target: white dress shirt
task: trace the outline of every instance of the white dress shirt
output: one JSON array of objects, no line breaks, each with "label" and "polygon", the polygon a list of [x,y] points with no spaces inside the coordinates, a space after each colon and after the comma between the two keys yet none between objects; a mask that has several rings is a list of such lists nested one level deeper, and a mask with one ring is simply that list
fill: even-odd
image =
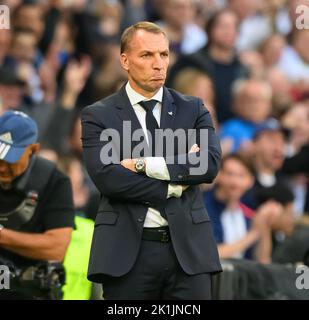
[{"label": "white dress shirt", "polygon": [[[224,242],[226,244],[232,244],[242,239],[246,236],[247,232],[246,221],[243,213],[240,207],[237,208],[233,210],[226,210],[222,213],[221,218],[222,228],[223,226]],[[233,258],[242,258],[244,254],[244,252],[239,252],[234,255]]]},{"label": "white dress shirt", "polygon": [[[139,102],[150,99],[143,96],[137,92],[132,88],[128,82],[125,88],[130,102],[145,134],[146,139],[148,144],[148,139],[146,123],[146,112]],[[164,157],[145,157],[146,165],[146,175],[156,179],[170,181],[170,176],[166,164]],[[168,224],[167,220],[162,217],[159,211],[153,208],[149,207],[144,224],[144,227],[157,227],[169,225]],[[161,87],[157,93],[151,98],[158,101],[153,110],[153,114],[159,125],[160,126],[161,111],[163,94],[163,88]],[[179,185],[169,184],[167,198],[174,197],[180,197],[182,194],[182,186]]]}]

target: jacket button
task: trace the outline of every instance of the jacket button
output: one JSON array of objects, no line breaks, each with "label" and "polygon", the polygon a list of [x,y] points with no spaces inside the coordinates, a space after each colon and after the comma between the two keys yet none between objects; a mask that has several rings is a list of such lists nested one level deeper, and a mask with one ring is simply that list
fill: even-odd
[{"label": "jacket button", "polygon": [[150,206],[150,202],[146,201],[143,203],[148,206]]},{"label": "jacket button", "polygon": [[179,174],[178,177],[178,179],[183,179],[183,176]]},{"label": "jacket button", "polygon": [[140,217],[136,220],[139,222],[144,222],[144,218],[142,217]]}]

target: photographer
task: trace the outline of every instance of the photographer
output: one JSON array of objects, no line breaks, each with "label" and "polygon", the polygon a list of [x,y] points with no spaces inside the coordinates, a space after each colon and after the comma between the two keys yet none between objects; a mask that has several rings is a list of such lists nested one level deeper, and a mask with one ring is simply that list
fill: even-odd
[{"label": "photographer", "polygon": [[9,111],[0,116],[0,265],[7,265],[10,269],[10,290],[0,290],[0,299],[56,299],[61,298],[61,286],[64,280],[63,268],[61,263],[65,256],[71,237],[72,229],[74,225],[74,215],[71,186],[69,179],[58,170],[54,164],[35,155],[39,148],[37,141],[38,130],[34,121],[24,113],[15,111]]}]

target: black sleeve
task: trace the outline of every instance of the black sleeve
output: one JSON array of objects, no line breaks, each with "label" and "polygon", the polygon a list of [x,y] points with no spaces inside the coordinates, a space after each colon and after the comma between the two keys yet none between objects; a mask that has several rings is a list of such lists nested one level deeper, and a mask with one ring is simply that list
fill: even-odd
[{"label": "black sleeve", "polygon": [[281,170],[287,174],[308,173],[309,173],[309,145],[306,145],[302,147],[302,148],[299,152],[292,157],[288,158],[286,158],[284,164]]},{"label": "black sleeve", "polygon": [[75,215],[74,209],[72,193],[71,183],[68,177],[61,173],[56,169],[46,190],[45,200],[42,204],[40,210],[41,208],[42,213],[41,217],[44,230],[48,230],[52,229],[70,227],[74,228],[74,213]]}]

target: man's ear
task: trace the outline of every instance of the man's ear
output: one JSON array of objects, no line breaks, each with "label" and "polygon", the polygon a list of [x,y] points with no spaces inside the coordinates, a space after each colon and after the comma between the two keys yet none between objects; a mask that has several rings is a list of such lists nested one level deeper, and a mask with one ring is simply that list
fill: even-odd
[{"label": "man's ear", "polygon": [[122,68],[127,71],[129,70],[129,63],[127,55],[124,53],[122,53],[120,57],[120,60]]}]

